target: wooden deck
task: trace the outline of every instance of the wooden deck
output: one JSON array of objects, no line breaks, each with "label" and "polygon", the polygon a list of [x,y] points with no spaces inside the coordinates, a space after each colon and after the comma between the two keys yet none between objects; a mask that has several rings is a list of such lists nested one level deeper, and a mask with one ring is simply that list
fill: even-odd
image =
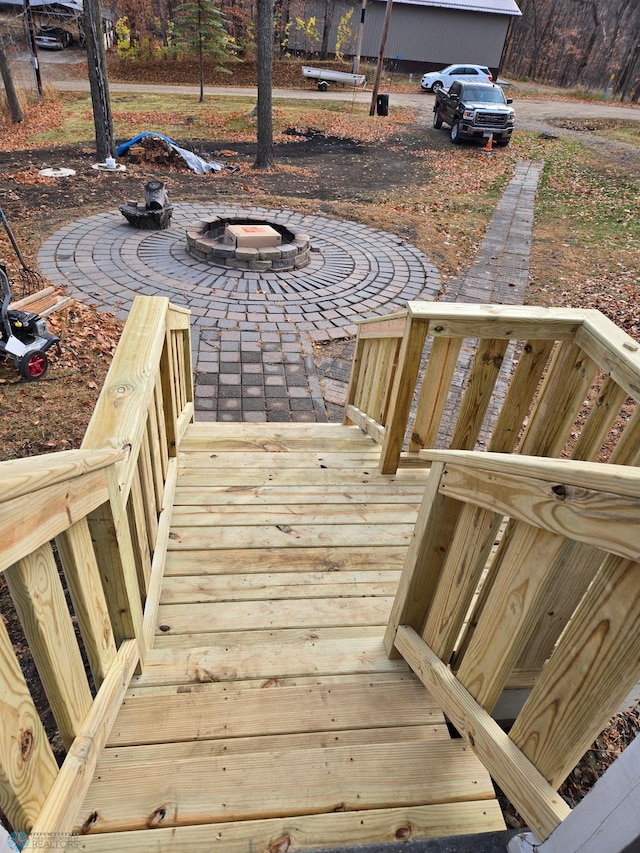
[{"label": "wooden deck", "polygon": [[403,660],[389,660],[383,646],[384,631],[428,475],[427,469],[407,465],[390,477],[377,471],[380,448],[356,426],[310,425],[191,424],[180,446],[180,464],[155,641],[140,675],[134,676],[76,820],[85,851],[210,851],[268,853],[505,829],[488,773],[463,740],[450,738],[442,712]]}]

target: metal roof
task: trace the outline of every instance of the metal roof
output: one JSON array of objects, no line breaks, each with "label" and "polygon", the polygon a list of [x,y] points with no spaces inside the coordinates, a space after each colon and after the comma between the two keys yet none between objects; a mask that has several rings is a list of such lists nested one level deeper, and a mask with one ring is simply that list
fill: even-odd
[{"label": "metal roof", "polygon": [[521,16],[522,14],[515,0],[395,0],[395,2],[411,5],[427,6],[453,10],[515,16]]}]

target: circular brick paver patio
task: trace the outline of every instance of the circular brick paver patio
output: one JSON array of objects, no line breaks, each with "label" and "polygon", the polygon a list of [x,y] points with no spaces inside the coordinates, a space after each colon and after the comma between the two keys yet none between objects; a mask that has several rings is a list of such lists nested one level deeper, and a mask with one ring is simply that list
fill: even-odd
[{"label": "circular brick paver patio", "polygon": [[[139,231],[128,225],[119,212],[109,212],[74,222],[54,234],[40,247],[39,267],[53,283],[66,285],[75,296],[125,316],[136,294],[163,295],[191,309],[195,325],[208,328],[290,332],[293,325],[314,340],[334,339],[353,335],[355,320],[403,307],[408,300],[436,298],[440,284],[438,272],[422,252],[396,236],[355,223],[286,211],[271,211],[263,208],[175,203],[171,227],[163,231]],[[262,272],[216,268],[187,254],[185,231],[210,214],[222,216],[249,215],[302,230],[311,237],[312,252],[309,265],[300,270]]]},{"label": "circular brick paver patio", "polygon": [[[441,286],[438,271],[418,249],[394,235],[353,223],[281,209],[175,203],[170,229],[152,232],[133,229],[116,210],[71,223],[57,232],[42,245],[38,258],[40,269],[53,284],[65,285],[73,296],[125,318],[136,295],[166,296],[191,310],[196,412],[199,420],[260,421],[322,421],[328,418],[311,348],[313,342],[345,339],[355,334],[357,319],[386,314],[405,307],[408,300],[435,300]],[[309,234],[312,249],[309,264],[300,270],[262,272],[217,268],[186,253],[186,231],[211,214],[223,217],[254,216]]]}]

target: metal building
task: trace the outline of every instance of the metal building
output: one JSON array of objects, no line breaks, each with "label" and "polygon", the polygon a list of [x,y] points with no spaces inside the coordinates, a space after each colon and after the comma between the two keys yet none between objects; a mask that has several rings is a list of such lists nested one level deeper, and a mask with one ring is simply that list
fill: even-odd
[{"label": "metal building", "polygon": [[[499,68],[504,44],[511,19],[522,15],[515,0],[394,0],[384,58],[408,69],[416,66],[425,71],[442,67],[450,63],[459,62],[487,65],[494,71]],[[386,0],[367,0],[361,56],[378,58],[384,21],[387,4]],[[329,51],[334,52],[336,39],[337,23],[347,10],[355,7],[352,18],[354,35],[353,44],[360,19],[360,3],[338,2],[333,12]],[[325,1],[306,3],[307,14],[316,16],[320,32],[323,26]],[[289,48],[295,50],[309,50],[292,27],[289,40]]]}]

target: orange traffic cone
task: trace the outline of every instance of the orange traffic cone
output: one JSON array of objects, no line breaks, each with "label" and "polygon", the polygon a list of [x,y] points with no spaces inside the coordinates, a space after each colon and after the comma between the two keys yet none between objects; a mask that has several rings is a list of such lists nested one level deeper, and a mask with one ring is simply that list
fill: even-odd
[{"label": "orange traffic cone", "polygon": [[490,133],[486,145],[482,150],[488,153],[493,151],[493,133]]}]

